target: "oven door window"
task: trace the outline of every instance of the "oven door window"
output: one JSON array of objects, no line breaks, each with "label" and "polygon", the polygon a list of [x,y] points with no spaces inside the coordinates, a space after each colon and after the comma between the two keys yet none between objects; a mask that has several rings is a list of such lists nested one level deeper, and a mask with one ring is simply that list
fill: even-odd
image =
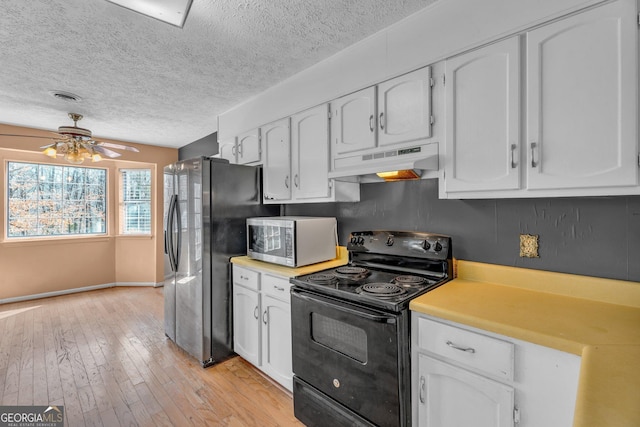
[{"label": "oven door window", "polygon": [[311,315],[311,338],[316,342],[353,359],[361,363],[367,363],[367,336],[365,330],[342,321],[314,312]]}]

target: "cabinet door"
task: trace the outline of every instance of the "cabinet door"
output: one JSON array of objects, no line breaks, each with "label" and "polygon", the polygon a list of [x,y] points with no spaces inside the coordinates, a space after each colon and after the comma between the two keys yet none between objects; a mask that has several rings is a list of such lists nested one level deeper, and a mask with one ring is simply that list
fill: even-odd
[{"label": "cabinet door", "polygon": [[264,181],[264,196],[265,200],[287,200],[291,198],[291,185],[290,136],[290,131],[289,118],[278,121],[262,127],[262,135],[265,152],[265,162],[263,171]]},{"label": "cabinet door", "polygon": [[237,163],[236,156],[236,137],[223,141],[219,141],[218,146],[218,157],[229,160],[230,163]]},{"label": "cabinet door", "polygon": [[241,164],[254,163],[259,163],[261,160],[260,129],[255,129],[238,136],[237,143],[237,163]]},{"label": "cabinet door", "polygon": [[331,102],[332,121],[331,126],[331,136],[332,156],[333,156],[376,147],[376,87],[370,87],[338,99]]},{"label": "cabinet door", "polygon": [[527,125],[528,187],[532,189],[576,188],[635,185],[637,181],[637,35],[635,2],[617,1],[537,29],[527,34],[527,85],[528,121]]},{"label": "cabinet door", "polygon": [[258,292],[247,289],[241,286],[233,286],[233,320],[234,342],[234,351],[251,363],[257,366],[260,366],[260,312]]},{"label": "cabinet door", "polygon": [[292,164],[293,182],[293,197],[297,199],[320,198],[328,198],[331,194],[328,177],[329,165],[329,132],[328,105],[324,104],[295,115],[291,119],[293,160]]},{"label": "cabinet door", "polygon": [[262,369],[271,377],[290,390],[292,390],[292,379],[293,375],[292,368],[291,320],[290,305],[284,302],[267,295],[262,294],[262,319],[263,324],[262,345],[263,358],[262,359]]},{"label": "cabinet door", "polygon": [[429,357],[419,353],[418,382],[417,395],[414,399],[418,406],[418,426],[425,427],[460,426],[489,427],[514,427],[514,389],[511,387]]},{"label": "cabinet door", "polygon": [[378,85],[377,99],[378,113],[378,145],[382,146],[431,137],[431,67],[426,67],[382,83]]},{"label": "cabinet door", "polygon": [[446,121],[446,140],[445,187],[447,192],[464,191],[518,189],[520,185],[519,160],[520,130],[520,37],[514,37],[448,60],[445,65]]}]

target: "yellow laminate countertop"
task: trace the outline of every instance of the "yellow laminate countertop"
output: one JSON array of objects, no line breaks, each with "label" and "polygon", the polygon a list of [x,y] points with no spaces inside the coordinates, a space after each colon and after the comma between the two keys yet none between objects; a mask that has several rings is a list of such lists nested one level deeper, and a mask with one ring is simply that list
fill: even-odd
[{"label": "yellow laminate countertop", "polygon": [[336,246],[336,258],[328,261],[300,267],[288,267],[281,265],[261,261],[253,259],[247,256],[234,257],[230,260],[233,264],[258,270],[264,272],[275,274],[285,277],[293,277],[312,273],[344,265],[348,263],[348,252],[344,246]]},{"label": "yellow laminate countertop", "polygon": [[640,283],[477,263],[466,261],[457,261],[457,278],[413,300],[410,305],[411,310],[582,356],[574,422],[574,427],[640,427]]}]

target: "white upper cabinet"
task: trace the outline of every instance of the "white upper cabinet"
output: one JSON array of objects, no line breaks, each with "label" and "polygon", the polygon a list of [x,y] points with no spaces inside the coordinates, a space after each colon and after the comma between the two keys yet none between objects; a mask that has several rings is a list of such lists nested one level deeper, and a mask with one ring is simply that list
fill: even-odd
[{"label": "white upper cabinet", "polygon": [[[420,140],[431,137],[432,116],[431,107],[431,90],[432,86],[431,67],[425,67],[335,100],[331,102],[331,170],[339,176],[347,175],[364,166],[363,159],[374,160],[368,163],[383,163],[391,168],[398,153],[390,154],[395,149],[401,149]],[[347,174],[339,174],[345,170]]]},{"label": "white upper cabinet", "polygon": [[234,137],[223,141],[218,141],[218,152],[217,157],[229,160],[230,163],[237,163],[236,154],[236,138]]},{"label": "white upper cabinet", "polygon": [[359,184],[350,182],[337,182],[328,178],[329,166],[329,115],[328,104],[324,104],[261,127],[262,140],[265,151],[265,162],[263,171],[264,183],[264,203],[290,203],[352,201],[359,200]]},{"label": "white upper cabinet", "polygon": [[385,146],[426,138],[431,137],[431,67],[426,67],[381,83],[377,86],[378,128],[378,145]]},{"label": "white upper cabinet", "polygon": [[293,193],[295,199],[302,199],[326,198],[331,196],[331,182],[328,178],[329,164],[329,132],[328,105],[324,104],[295,115],[291,117],[292,139],[292,153]]},{"label": "white upper cabinet", "polygon": [[334,153],[338,155],[376,147],[376,87],[370,87],[330,102],[332,119],[331,124],[332,143],[334,148]]},{"label": "white upper cabinet", "polygon": [[637,139],[637,45],[637,17],[635,1],[617,1],[531,31],[527,35],[527,137],[528,189],[585,188],[637,185]]},{"label": "white upper cabinet", "polygon": [[[631,194],[640,194],[638,183],[638,41],[637,6],[634,0],[618,0],[537,28],[526,33],[450,59],[446,61],[446,114],[447,128],[444,178],[441,183],[441,195],[460,198],[577,196]],[[520,114],[520,105],[526,107],[525,114]],[[520,53],[521,44],[527,50]]]},{"label": "white upper cabinet", "polygon": [[262,150],[261,151],[260,129],[257,128],[237,136],[236,153],[237,164],[259,164],[262,160],[261,156]]},{"label": "white upper cabinet", "polygon": [[290,124],[289,117],[261,127],[265,154],[265,163],[263,171],[264,185],[264,197],[265,201],[271,200],[276,201],[289,200],[291,197],[291,168],[290,147],[291,143],[290,134]]},{"label": "white upper cabinet", "polygon": [[445,183],[447,192],[463,191],[516,189],[520,187],[520,163],[519,159],[520,131],[520,37],[514,37],[447,60],[445,73],[446,135]]}]

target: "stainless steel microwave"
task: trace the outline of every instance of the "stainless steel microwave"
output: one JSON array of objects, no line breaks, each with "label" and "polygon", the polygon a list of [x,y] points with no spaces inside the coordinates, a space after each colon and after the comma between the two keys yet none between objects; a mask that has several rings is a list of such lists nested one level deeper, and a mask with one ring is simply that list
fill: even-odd
[{"label": "stainless steel microwave", "polygon": [[248,218],[246,222],[247,228],[247,254],[250,258],[291,267],[298,267],[334,259],[337,253],[337,222],[335,218],[325,217],[283,216],[279,217],[270,217]]}]

